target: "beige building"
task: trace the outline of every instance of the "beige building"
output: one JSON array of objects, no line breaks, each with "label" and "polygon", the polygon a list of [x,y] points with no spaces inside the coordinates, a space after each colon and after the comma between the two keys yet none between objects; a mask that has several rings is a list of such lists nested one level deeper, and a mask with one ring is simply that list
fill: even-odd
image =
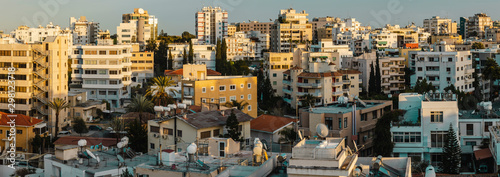
[{"label": "beige building", "polygon": [[[253,118],[239,110],[235,109],[226,109],[228,110],[220,111],[216,110],[197,113],[187,114],[180,116],[175,116],[171,118],[157,119],[148,121],[148,149],[150,153],[158,153],[160,149],[160,144],[162,145],[162,149],[176,149],[177,152],[185,152],[186,148],[193,142],[203,142],[212,137],[217,138],[227,133],[227,129],[225,127],[225,122],[233,110],[239,122],[239,130],[241,134],[241,138],[246,140],[248,144],[250,140],[250,122]],[[201,144],[198,148],[202,148]]]},{"label": "beige building", "polygon": [[235,100],[238,102],[245,102],[249,105],[241,109],[243,112],[253,117],[257,117],[257,78],[253,76],[208,76],[206,65],[190,64],[186,64],[183,68],[183,76],[181,92],[183,103],[200,106],[205,104],[212,105],[223,106],[227,103]]},{"label": "beige building", "polygon": [[95,22],[88,22],[85,16],[81,16],[78,20],[74,17],[70,17],[70,30],[72,30],[73,36],[73,44],[79,44],[83,45],[88,44],[96,44],[99,34],[99,23]]},{"label": "beige building", "polygon": [[134,13],[126,14],[122,14],[122,22],[117,28],[117,38],[118,44],[123,44],[138,43],[144,46],[148,42],[155,39],[158,34],[158,29],[157,25],[158,19],[154,16],[147,13],[149,12],[141,8],[135,8]]},{"label": "beige building", "polygon": [[230,37],[234,36],[234,35],[237,30],[237,29],[236,25],[228,25],[228,37]]},{"label": "beige building", "polygon": [[140,53],[138,45],[133,45],[132,52],[131,63],[132,61],[131,71],[132,69],[132,81],[140,83],[146,82],[147,79],[150,78],[154,77],[154,52],[145,51]]},{"label": "beige building", "polygon": [[[406,65],[405,64],[405,58],[401,57],[380,57],[379,60],[381,76],[382,80],[381,81],[382,91],[386,94],[391,94],[398,93],[405,90],[405,81],[404,77],[405,73],[404,69]],[[368,91],[369,86],[369,82],[371,70],[372,63],[374,69],[376,66],[376,57],[375,52],[369,52],[371,53],[366,53],[358,57],[353,58],[352,61],[351,68],[357,70],[361,72],[360,78],[366,91]]]},{"label": "beige building", "polygon": [[425,32],[428,32],[432,34],[456,34],[457,32],[457,24],[456,22],[452,22],[452,20],[447,18],[442,18],[438,16],[435,16],[429,19],[424,19],[423,24],[423,25]]},{"label": "beige building", "polygon": [[[16,86],[15,90],[16,94],[15,101],[16,105],[15,109],[15,113],[36,117],[48,122],[49,127],[54,128],[55,120],[55,112],[46,105],[55,98],[59,98],[66,99],[68,92],[68,63],[69,47],[72,40],[68,34],[63,34],[56,37],[48,37],[42,42],[38,44],[0,44],[0,61],[2,69],[0,72],[0,87],[2,90],[0,93],[0,103],[1,111],[8,112],[8,89],[9,73],[8,68],[13,67],[17,69],[12,73],[15,79]],[[59,128],[69,124],[71,120],[66,117],[68,109],[60,112]]]},{"label": "beige building", "polygon": [[247,22],[239,23],[238,28],[240,29],[237,31],[245,31],[243,32],[250,31],[259,31],[264,34],[271,34],[272,27],[274,24],[274,22],[264,22],[252,21],[252,22],[245,23]]},{"label": "beige building", "polygon": [[106,108],[106,104],[101,101],[89,100],[87,98],[87,92],[74,92],[70,91],[68,94],[68,102],[71,107],[68,112],[68,116],[73,120],[76,118],[81,118],[87,122],[91,122],[95,121],[95,119],[99,117],[98,109],[99,110],[103,112],[108,111]]},{"label": "beige building", "polygon": [[289,69],[294,66],[293,59],[293,53],[281,53],[269,52],[264,54],[264,63],[265,73],[269,78],[276,95],[283,95],[283,72],[287,71]]},{"label": "beige building", "polygon": [[304,11],[297,13],[295,9],[290,8],[285,10],[280,10],[280,13],[272,28],[271,37],[271,52],[290,52],[293,47],[298,44],[304,44],[312,41],[312,25],[309,23],[307,18],[308,14]]}]

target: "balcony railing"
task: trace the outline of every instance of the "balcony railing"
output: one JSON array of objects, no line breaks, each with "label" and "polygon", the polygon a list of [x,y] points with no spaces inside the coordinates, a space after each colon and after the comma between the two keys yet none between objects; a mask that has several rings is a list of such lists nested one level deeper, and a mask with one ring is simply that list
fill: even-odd
[{"label": "balcony railing", "polygon": [[322,97],[322,94],[318,92],[314,93],[304,92],[297,92],[297,95],[302,96],[309,94],[315,97]]},{"label": "balcony railing", "polygon": [[283,80],[282,82],[284,83],[282,84],[291,85],[290,83],[292,83],[288,80]]},{"label": "balcony railing", "polygon": [[297,83],[297,86],[300,87],[316,88],[320,88],[323,86],[319,83]]}]

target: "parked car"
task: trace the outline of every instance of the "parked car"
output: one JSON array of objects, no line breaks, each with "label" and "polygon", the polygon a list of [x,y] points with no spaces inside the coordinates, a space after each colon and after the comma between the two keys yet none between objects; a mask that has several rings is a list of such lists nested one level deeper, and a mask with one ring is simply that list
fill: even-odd
[{"label": "parked car", "polygon": [[95,130],[100,131],[103,129],[99,126],[95,125],[90,125],[89,128],[89,130]]},{"label": "parked car", "polygon": [[61,131],[57,133],[59,134],[57,135],[69,135],[72,133],[68,131]]}]

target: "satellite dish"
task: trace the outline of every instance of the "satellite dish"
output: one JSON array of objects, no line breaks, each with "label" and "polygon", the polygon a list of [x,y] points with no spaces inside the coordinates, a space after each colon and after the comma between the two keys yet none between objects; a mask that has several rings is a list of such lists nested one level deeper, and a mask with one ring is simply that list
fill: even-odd
[{"label": "satellite dish", "polygon": [[126,136],[124,136],[121,140],[121,142],[125,142],[125,144],[128,144],[129,138]]},{"label": "satellite dish", "polygon": [[328,136],[329,131],[327,126],[324,124],[321,123],[316,126],[316,130],[318,135],[319,136],[323,138],[327,136]]},{"label": "satellite dish", "polygon": [[176,109],[178,107],[174,104],[169,104],[168,107],[170,107],[172,109]]},{"label": "satellite dish", "polygon": [[191,143],[187,148],[188,155],[189,154],[195,154],[197,150],[197,147],[195,143]]},{"label": "satellite dish", "polygon": [[82,99],[81,95],[80,97],[79,95],[77,98],[78,101],[81,101]]},{"label": "satellite dish", "polygon": [[90,150],[86,149],[87,154],[94,159],[96,159],[96,157]]},{"label": "satellite dish", "polygon": [[139,15],[140,14],[144,14],[144,9],[140,8],[138,10]]},{"label": "satellite dish", "polygon": [[298,131],[298,135],[300,140],[304,139],[303,138],[301,131]]},{"label": "satellite dish", "polygon": [[164,111],[164,107],[160,106],[154,106],[154,111],[157,112],[163,112]]},{"label": "satellite dish", "polygon": [[87,145],[87,140],[83,139],[80,139],[78,142],[78,146],[82,147]]},{"label": "satellite dish", "polygon": [[123,148],[124,147],[124,143],[123,142],[119,142],[118,144],[117,142],[117,147],[119,148]]},{"label": "satellite dish", "polygon": [[436,177],[436,175],[434,167],[431,165],[430,165],[426,168],[425,173],[425,177]]}]

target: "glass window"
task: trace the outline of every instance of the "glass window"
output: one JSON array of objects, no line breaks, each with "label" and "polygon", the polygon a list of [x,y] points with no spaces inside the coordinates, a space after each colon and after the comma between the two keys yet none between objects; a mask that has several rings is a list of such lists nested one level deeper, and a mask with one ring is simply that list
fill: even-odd
[{"label": "glass window", "polygon": [[431,122],[438,122],[442,123],[443,121],[443,111],[431,111]]},{"label": "glass window", "polygon": [[431,131],[431,147],[443,147],[444,145],[445,139],[447,132],[448,131]]},{"label": "glass window", "polygon": [[219,86],[219,91],[225,91],[225,86]]}]

